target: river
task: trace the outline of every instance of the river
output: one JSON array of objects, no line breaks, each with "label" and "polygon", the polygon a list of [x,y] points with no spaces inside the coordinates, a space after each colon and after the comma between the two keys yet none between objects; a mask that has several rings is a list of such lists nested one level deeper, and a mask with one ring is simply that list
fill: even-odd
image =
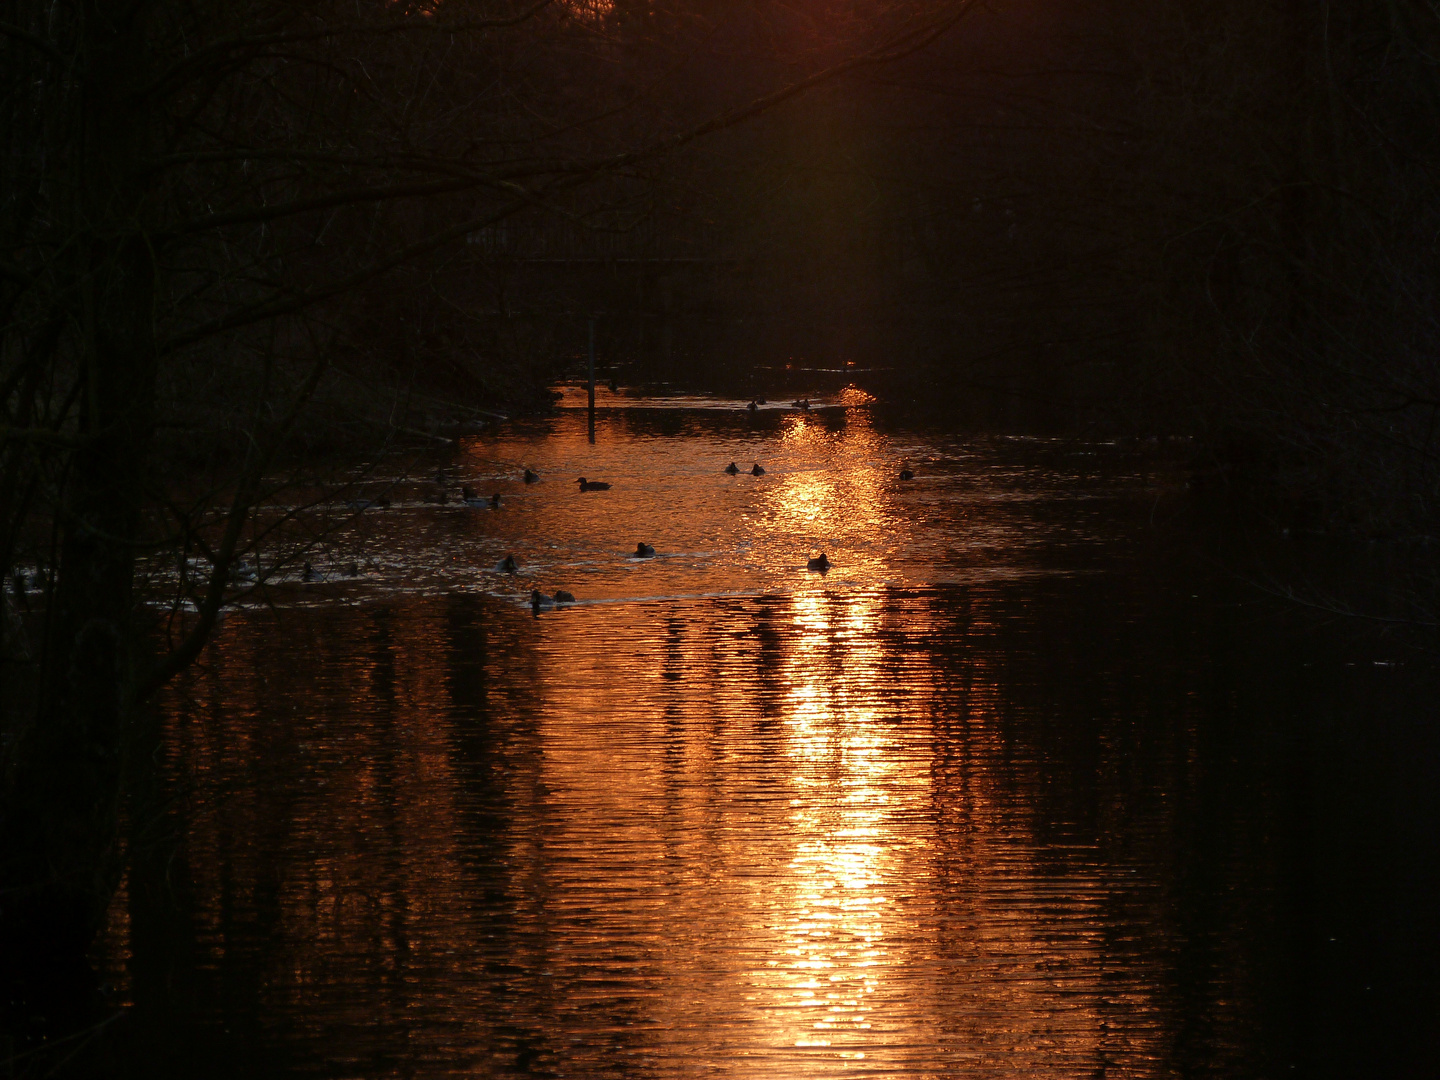
[{"label": "river", "polygon": [[[693,398],[634,399],[605,393],[593,446],[573,393],[556,415],[468,438],[449,452],[374,464],[366,484],[387,497],[312,554],[312,577],[228,614],[203,660],[164,697],[166,820],[153,834],[173,905],[161,911],[126,882],[97,955],[114,1002],[140,1026],[155,1075],[379,1077],[1241,1077],[1403,1075],[1435,1017],[1434,707],[1423,657],[1384,641],[1308,631],[1256,599],[1223,568],[1174,554],[1174,518],[1184,512],[1184,475],[1159,452],[1033,439],[978,439],[884,428],[856,393],[804,410]],[[574,593],[575,604],[531,606],[531,590]],[[457,504],[461,484],[500,507]],[[612,486],[582,493],[580,475]]]}]

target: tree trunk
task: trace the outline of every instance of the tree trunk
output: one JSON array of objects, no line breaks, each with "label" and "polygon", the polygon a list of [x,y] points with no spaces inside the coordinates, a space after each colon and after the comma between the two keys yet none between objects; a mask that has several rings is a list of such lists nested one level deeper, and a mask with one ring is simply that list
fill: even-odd
[{"label": "tree trunk", "polygon": [[147,4],[95,0],[85,5],[77,59],[78,89],[71,103],[83,143],[67,168],[73,183],[78,293],[72,316],[80,329],[78,384],[82,396],[77,449],[70,459],[59,496],[57,531],[59,555],[45,628],[34,713],[11,749],[0,831],[5,880],[0,919],[0,950],[9,966],[24,971],[36,958],[81,957],[101,925],[120,874],[119,808],[129,692],[144,649],[134,622],[132,595],[141,503],[153,426],[156,373],[154,327],[155,269],[143,222],[147,212],[141,166],[150,130],[144,98]]}]

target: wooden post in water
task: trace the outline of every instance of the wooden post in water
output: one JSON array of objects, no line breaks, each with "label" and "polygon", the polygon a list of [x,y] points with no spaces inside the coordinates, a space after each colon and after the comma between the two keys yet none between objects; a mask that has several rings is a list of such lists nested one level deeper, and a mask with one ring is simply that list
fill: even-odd
[{"label": "wooden post in water", "polygon": [[589,320],[588,382],[588,439],[591,444],[595,444],[595,321],[593,317]]}]

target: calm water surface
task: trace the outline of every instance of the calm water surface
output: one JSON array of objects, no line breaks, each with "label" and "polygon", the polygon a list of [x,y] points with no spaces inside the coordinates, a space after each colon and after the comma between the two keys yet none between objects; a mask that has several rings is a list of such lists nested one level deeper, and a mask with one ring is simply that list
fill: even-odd
[{"label": "calm water surface", "polygon": [[[277,605],[231,611],[212,649],[165,701],[169,855],[160,869],[179,914],[132,881],[117,902],[102,955],[122,998],[161,1029],[171,1067],[217,1074],[358,1077],[1294,1076],[1327,1074],[1336,1023],[1364,1036],[1368,946],[1350,931],[1374,924],[1385,886],[1351,912],[1351,860],[1374,850],[1353,777],[1319,807],[1312,790],[1331,760],[1295,733],[1294,715],[1329,675],[1245,630],[1200,573],[1159,570],[1145,552],[1145,524],[1179,486],[1104,447],[882,433],[861,406],[747,415],[714,402],[607,401],[594,447],[577,412],[468,441],[449,456],[374,474],[392,498],[312,560],[329,580],[279,591]],[[500,510],[434,505],[440,467],[447,487],[501,493]],[[1365,659],[1361,695],[1384,693],[1404,662]],[[576,605],[532,611],[530,589],[573,591]],[[1411,995],[1398,1027],[1413,1031],[1434,1001]],[[805,569],[822,549],[835,565],[826,576]],[[1330,844],[1345,822],[1365,839]],[[614,486],[582,495],[580,474]],[[630,557],[639,540],[656,546],[653,560]]]}]

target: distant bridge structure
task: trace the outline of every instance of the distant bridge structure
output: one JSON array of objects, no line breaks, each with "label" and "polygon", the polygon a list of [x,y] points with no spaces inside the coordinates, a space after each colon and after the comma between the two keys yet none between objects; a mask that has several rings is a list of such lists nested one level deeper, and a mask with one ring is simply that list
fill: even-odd
[{"label": "distant bridge structure", "polygon": [[599,263],[677,265],[729,265],[740,261],[735,253],[728,251],[720,230],[713,222],[660,220],[649,216],[624,224],[611,226],[595,225],[551,216],[544,218],[515,218],[469,233],[465,241],[481,256],[504,262],[581,265]]},{"label": "distant bridge structure", "polygon": [[677,326],[683,335],[710,323],[719,313],[718,301],[747,263],[714,222],[647,216],[614,223],[595,224],[556,216],[524,215],[467,234],[467,257],[477,288],[490,292],[490,300],[479,305],[494,317],[562,320],[576,324],[565,336],[579,352],[583,324],[598,317],[606,326],[605,338],[630,356],[649,355],[669,361],[675,352]]}]

